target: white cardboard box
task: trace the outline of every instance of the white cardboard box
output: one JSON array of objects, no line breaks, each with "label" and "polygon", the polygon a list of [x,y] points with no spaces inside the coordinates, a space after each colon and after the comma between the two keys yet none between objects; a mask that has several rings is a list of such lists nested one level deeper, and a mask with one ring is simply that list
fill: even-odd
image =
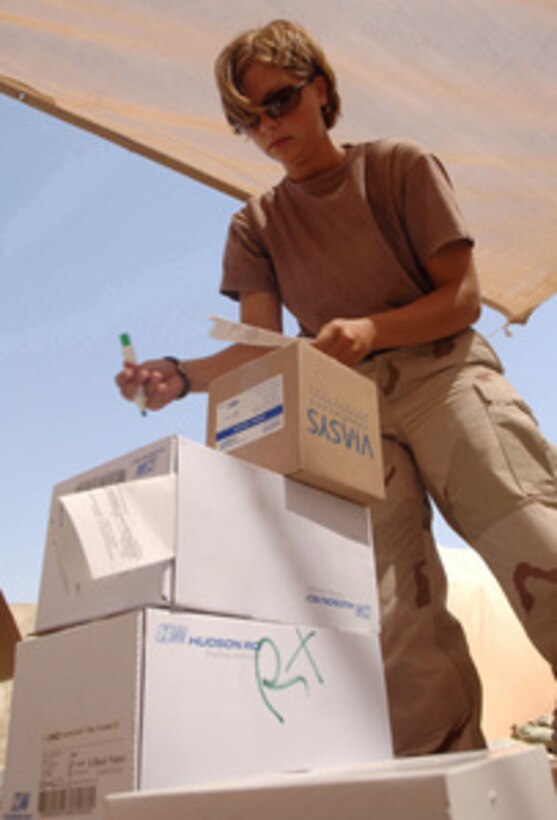
[{"label": "white cardboard box", "polygon": [[103,798],[108,793],[201,784],[275,772],[359,763],[392,757],[392,747],[378,637],[303,626],[284,625],[147,609],[76,627],[21,643],[18,651],[4,790],[5,807],[4,820],[11,820],[14,805],[28,817],[101,818]]},{"label": "white cardboard box", "polygon": [[305,342],[296,341],[228,372],[214,380],[209,387],[207,442],[217,449],[365,505],[385,495],[377,393],[376,385],[361,374],[324,354]]},{"label": "white cardboard box", "polygon": [[214,820],[308,820],[313,817],[323,820],[450,820],[555,820],[555,802],[546,752],[539,748],[510,747],[505,749],[483,753],[467,753],[399,760],[362,769],[275,776],[197,788],[110,796],[107,801],[108,820],[183,820],[187,818],[210,818]]},{"label": "white cardboard box", "polygon": [[[367,633],[379,629],[370,515],[366,508],[178,437],[167,438],[63,482],[54,488],[37,613],[37,632],[43,632],[146,605],[171,607],[289,623],[305,623]],[[148,546],[173,542],[149,563],[137,545],[142,538]],[[146,487],[166,512],[159,520],[171,524],[154,533],[156,503],[147,504]],[[107,508],[115,508],[114,521],[99,515],[100,499]],[[122,542],[118,556],[127,560],[128,572],[115,559],[114,541]],[[83,545],[95,530],[97,534],[87,551]],[[134,509],[140,512],[138,534]],[[139,495],[131,508],[131,494]],[[90,523],[96,515],[99,527]]]}]

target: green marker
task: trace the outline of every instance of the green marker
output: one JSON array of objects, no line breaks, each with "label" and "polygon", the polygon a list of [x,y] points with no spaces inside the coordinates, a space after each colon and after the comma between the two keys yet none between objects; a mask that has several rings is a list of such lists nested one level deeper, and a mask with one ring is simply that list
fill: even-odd
[{"label": "green marker", "polygon": [[[122,333],[120,336],[120,340],[123,358],[124,362],[135,365],[137,363],[134,349],[132,345],[130,336],[126,333]],[[134,401],[143,416],[147,415],[146,406],[146,398],[144,388],[140,385],[137,389],[134,397]]]}]

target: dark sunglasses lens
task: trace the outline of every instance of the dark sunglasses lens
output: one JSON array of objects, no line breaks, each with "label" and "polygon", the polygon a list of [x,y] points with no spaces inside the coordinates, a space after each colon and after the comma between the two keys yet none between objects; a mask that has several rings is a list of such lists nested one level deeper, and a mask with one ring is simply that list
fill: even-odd
[{"label": "dark sunglasses lens", "polygon": [[301,88],[294,86],[287,86],[276,93],[265,105],[266,112],[269,117],[276,119],[293,111],[299,104],[301,96]]},{"label": "dark sunglasses lens", "polygon": [[[290,113],[296,109],[300,102],[302,91],[307,81],[297,86],[293,85],[289,85],[272,94],[262,103],[262,107],[268,117],[272,119],[277,119]],[[261,120],[259,115],[254,114],[241,122],[236,122],[234,125],[235,132],[240,134],[255,130],[259,127]]]}]

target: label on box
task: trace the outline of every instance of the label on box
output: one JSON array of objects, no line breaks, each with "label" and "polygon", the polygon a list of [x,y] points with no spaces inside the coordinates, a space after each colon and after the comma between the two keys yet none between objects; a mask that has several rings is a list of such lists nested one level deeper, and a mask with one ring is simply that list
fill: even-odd
[{"label": "label on box", "polygon": [[284,427],[285,422],[283,376],[279,374],[217,405],[216,412],[216,449],[223,451],[230,451],[264,437]]},{"label": "label on box", "polygon": [[[240,714],[250,721],[250,733],[257,726],[301,724],[312,709],[319,711],[336,684],[332,677],[330,653],[341,643],[335,634],[309,627],[276,625],[211,618],[170,618],[158,612],[150,622],[148,628],[149,652],[153,653],[153,667],[159,677],[161,668],[176,675],[184,674],[191,685],[200,685],[199,705],[214,702],[215,719],[217,723],[224,718],[216,704],[224,708],[223,694],[227,691],[233,692],[232,703],[238,697],[242,697]],[[160,705],[152,708],[160,727],[163,713],[174,721],[179,720]],[[353,645],[365,646],[367,639],[350,637],[344,641],[349,656]],[[153,681],[147,678],[147,691],[154,697]],[[158,695],[168,699],[168,693],[159,687]],[[188,734],[187,721],[192,719],[182,717],[184,728]]]},{"label": "label on box", "polygon": [[308,403],[306,407],[307,433],[320,439],[340,450],[351,452],[358,456],[372,460],[377,457],[372,443],[373,435],[371,428],[371,413],[369,409],[359,406],[321,387],[311,387]]},{"label": "label on box", "polygon": [[130,768],[130,762],[127,758],[122,728],[119,720],[111,722],[80,726],[73,729],[49,732],[43,739],[41,746],[41,764],[38,801],[38,814],[47,817],[85,815],[93,812],[111,787],[119,783]]}]

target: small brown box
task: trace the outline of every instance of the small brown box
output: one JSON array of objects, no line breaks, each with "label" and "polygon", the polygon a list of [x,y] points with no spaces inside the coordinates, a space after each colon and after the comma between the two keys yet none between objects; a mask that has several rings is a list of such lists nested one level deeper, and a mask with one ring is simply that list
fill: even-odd
[{"label": "small brown box", "polygon": [[306,342],[296,341],[225,374],[212,382],[209,391],[207,445],[274,471],[365,505],[375,499],[385,497],[376,386],[370,380],[318,351]]},{"label": "small brown box", "polygon": [[13,615],[2,591],[0,591],[0,682],[9,680],[13,677],[16,645],[22,637]]}]

